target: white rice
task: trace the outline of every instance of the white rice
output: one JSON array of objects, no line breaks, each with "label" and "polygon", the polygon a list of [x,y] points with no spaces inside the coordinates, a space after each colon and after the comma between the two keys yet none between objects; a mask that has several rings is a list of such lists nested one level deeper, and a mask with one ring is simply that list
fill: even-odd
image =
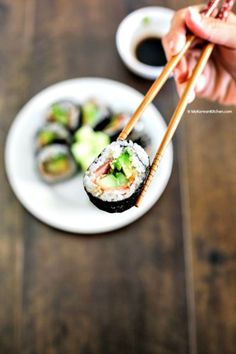
[{"label": "white rice", "polygon": [[[84,185],[87,191],[94,196],[99,198],[104,201],[119,201],[130,197],[138,188],[146,176],[146,171],[149,165],[149,158],[147,154],[143,148],[137,144],[130,141],[117,141],[112,143],[105,148],[102,153],[90,166],[86,172],[84,176]],[[95,171],[107,161],[111,159],[115,159],[119,157],[124,149],[127,147],[132,150],[132,167],[136,170],[137,174],[134,181],[130,186],[129,191],[119,190],[120,189],[101,192],[101,190],[94,181],[93,177]]]}]

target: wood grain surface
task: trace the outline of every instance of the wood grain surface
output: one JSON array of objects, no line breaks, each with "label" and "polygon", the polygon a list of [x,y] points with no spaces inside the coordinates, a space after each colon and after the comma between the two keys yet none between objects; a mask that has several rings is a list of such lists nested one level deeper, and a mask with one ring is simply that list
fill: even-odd
[{"label": "wood grain surface", "polygon": [[[0,210],[0,354],[200,354],[235,354],[236,340],[236,211],[235,207],[236,143],[235,108],[231,107],[233,114],[209,115],[198,115],[187,111],[174,139],[174,164],[172,176],[164,194],[150,212],[130,226],[108,234],[90,236],[66,234],[53,229],[41,223],[23,209],[11,191],[4,172],[4,146],[7,133],[16,113],[29,98],[47,86],[61,80],[83,76],[106,77],[124,82],[145,93],[150,83],[131,74],[122,64],[115,47],[115,32],[120,21],[130,12],[143,6],[154,5],[168,6],[175,9],[190,5],[192,1],[104,0],[16,0],[0,0],[0,145],[0,193],[1,197]],[[170,79],[154,103],[168,122],[177,102],[174,82]],[[203,100],[196,100],[189,109],[223,108]]]}]

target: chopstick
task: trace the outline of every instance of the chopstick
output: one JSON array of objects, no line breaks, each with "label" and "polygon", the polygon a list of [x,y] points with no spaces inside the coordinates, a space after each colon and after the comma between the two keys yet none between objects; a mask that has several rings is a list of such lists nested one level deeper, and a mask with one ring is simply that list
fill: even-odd
[{"label": "chopstick", "polygon": [[[160,144],[153,161],[149,174],[142,191],[138,198],[136,202],[137,208],[141,203],[145,193],[147,190],[154,176],[158,166],[165,151],[176,130],[179,123],[181,119],[185,109],[188,104],[188,100],[190,95],[196,84],[197,80],[202,72],[213,50],[215,45],[212,43],[208,43],[204,48],[199,59],[199,60],[194,69],[191,77],[188,81],[186,87],[173,115],[172,116],[165,134]],[[223,4],[218,13],[217,18],[226,21],[235,1],[233,0],[226,0]]]},{"label": "chopstick", "polygon": [[165,151],[175,132],[184,112],[186,107],[188,104],[188,99],[195,85],[198,78],[205,66],[211,54],[215,44],[209,43],[204,49],[196,66],[194,70],[191,78],[188,82],[182,96],[170,121],[167,129],[154,158],[149,174],[141,193],[138,198],[136,202],[136,206],[140,205],[145,194],[153,178]]},{"label": "chopstick", "polygon": [[[134,113],[130,119],[127,124],[119,135],[117,140],[125,140],[129,134],[132,130],[137,121],[141,116],[146,108],[153,100],[159,92],[162,87],[169,77],[172,72],[191,45],[196,37],[193,35],[188,35],[185,45],[181,51],[178,54],[174,56],[168,61],[160,75],[154,82],[148,91],[143,100]],[[221,0],[210,0],[204,10],[204,15],[208,17],[213,13],[220,1]]]}]

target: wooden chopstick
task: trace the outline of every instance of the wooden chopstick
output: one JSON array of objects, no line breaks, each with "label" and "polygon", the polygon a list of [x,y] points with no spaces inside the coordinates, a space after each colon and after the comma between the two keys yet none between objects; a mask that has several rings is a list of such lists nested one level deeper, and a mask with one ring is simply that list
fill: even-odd
[{"label": "wooden chopstick", "polygon": [[[158,166],[165,151],[176,130],[179,123],[181,119],[186,107],[188,104],[188,100],[196,84],[197,80],[202,72],[213,50],[215,45],[212,43],[208,43],[204,48],[199,59],[199,60],[194,69],[191,77],[188,81],[186,87],[173,115],[169,123],[168,127],[155,156],[147,179],[143,188],[143,189],[136,202],[137,208],[141,203],[143,198],[154,176]],[[222,20],[226,20],[234,4],[234,0],[226,0],[222,6],[218,14],[217,18]]]},{"label": "wooden chopstick", "polygon": [[[181,51],[176,55],[174,56],[168,61],[160,75],[154,82],[148,91],[143,100],[134,113],[116,140],[125,140],[131,131],[138,120],[142,115],[147,106],[150,104],[159,92],[162,87],[169,77],[172,72],[191,45],[196,37],[193,35],[188,35],[185,45]],[[205,16],[210,16],[216,8],[220,0],[210,0],[207,5]]]},{"label": "wooden chopstick", "polygon": [[168,145],[172,138],[181,119],[186,107],[188,104],[188,100],[191,93],[196,84],[198,78],[205,66],[211,54],[215,44],[209,43],[204,49],[190,79],[189,80],[182,96],[170,121],[167,129],[159,147],[153,161],[149,174],[142,191],[138,198],[136,202],[136,206],[140,205],[145,194],[151,182],[158,167],[162,157]]}]

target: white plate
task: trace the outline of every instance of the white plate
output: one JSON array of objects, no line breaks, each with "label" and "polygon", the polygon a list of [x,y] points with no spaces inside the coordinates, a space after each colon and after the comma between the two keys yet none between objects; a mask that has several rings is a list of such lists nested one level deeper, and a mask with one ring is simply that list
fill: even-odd
[{"label": "white plate", "polygon": [[[147,79],[156,79],[160,74],[163,68],[162,66],[156,67],[147,65],[141,62],[135,57],[134,50],[136,45],[140,40],[149,36],[157,36],[161,38],[169,31],[171,20],[174,14],[174,11],[168,8],[154,6],[156,7],[147,7],[141,8],[131,13],[123,19],[118,28],[116,35],[116,44],[118,52],[122,60],[127,67],[136,74]],[[148,22],[144,20],[148,18]]]},{"label": "white plate", "polygon": [[[31,99],[21,110],[16,117],[9,132],[6,145],[5,156],[6,169],[9,181],[17,197],[27,210],[40,220],[58,229],[70,232],[90,234],[114,230],[124,226],[136,220],[149,210],[159,198],[165,189],[171,173],[172,167],[173,154],[171,144],[168,148],[155,177],[143,201],[142,205],[138,208],[134,207],[121,214],[109,214],[99,210],[91,204],[83,188],[81,175],[75,177],[71,180],[52,186],[46,184],[40,180],[35,169],[34,158],[34,137],[37,130],[45,120],[45,112],[48,106],[58,100],[67,98],[82,102],[89,98],[94,97],[108,105],[116,111],[124,110],[132,113],[144,96],[129,86],[111,80],[96,78],[81,78],[58,83],[44,90]],[[157,109],[152,104],[146,111],[143,119],[146,129],[152,140],[153,152],[157,147],[166,128],[166,124]]]}]

